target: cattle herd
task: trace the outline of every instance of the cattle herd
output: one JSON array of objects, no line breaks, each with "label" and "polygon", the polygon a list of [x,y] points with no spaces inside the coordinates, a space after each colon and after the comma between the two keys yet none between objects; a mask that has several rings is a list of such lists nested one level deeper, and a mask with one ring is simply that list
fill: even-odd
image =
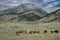
[{"label": "cattle herd", "polygon": [[[23,30],[21,31],[16,31],[16,35],[23,34],[28,34],[26,33],[31,34],[39,34],[41,32],[39,31],[27,31]],[[59,31],[57,30],[51,30],[50,33],[59,33]],[[44,29],[43,33],[47,33],[49,31],[45,30]]]}]

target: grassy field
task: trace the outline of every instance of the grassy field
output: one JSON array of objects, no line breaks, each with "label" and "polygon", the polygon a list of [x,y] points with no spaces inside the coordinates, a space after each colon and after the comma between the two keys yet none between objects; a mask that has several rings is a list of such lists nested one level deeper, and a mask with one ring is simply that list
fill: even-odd
[{"label": "grassy field", "polygon": [[[60,33],[52,33],[54,34],[50,33],[51,30],[58,29],[60,32],[60,22],[55,22],[45,23],[39,22],[41,21],[29,22],[22,21],[20,22],[0,22],[0,40],[60,40]],[[17,31],[21,31],[19,30],[25,30],[29,31],[34,30],[39,30],[41,32],[38,34],[20,34],[18,37],[16,34]],[[49,31],[46,33],[42,32],[45,30]]]}]

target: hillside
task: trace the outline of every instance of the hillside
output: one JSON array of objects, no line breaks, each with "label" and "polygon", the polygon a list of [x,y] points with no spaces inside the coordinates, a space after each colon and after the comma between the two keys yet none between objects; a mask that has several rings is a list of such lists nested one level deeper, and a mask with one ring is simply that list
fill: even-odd
[{"label": "hillside", "polygon": [[39,20],[39,21],[47,23],[47,22],[60,21],[60,9],[57,10],[53,12],[49,13],[48,13],[42,9],[37,7],[33,4],[29,3],[25,3],[25,4],[20,5],[16,7],[7,9],[8,10],[0,11],[0,21],[22,21],[20,20],[29,21],[35,21]]},{"label": "hillside", "polygon": [[47,11],[46,13],[43,9],[37,7],[33,4],[29,3],[25,3],[27,4],[23,4],[16,7],[5,10],[0,12],[0,20],[3,21],[10,21],[15,20],[15,19],[20,21],[21,20],[26,20],[31,21],[38,20],[42,18],[46,15],[47,15]]},{"label": "hillside", "polygon": [[39,21],[45,22],[49,22],[58,21],[59,23],[60,19],[60,9],[59,9],[55,11],[50,13],[46,16]]}]

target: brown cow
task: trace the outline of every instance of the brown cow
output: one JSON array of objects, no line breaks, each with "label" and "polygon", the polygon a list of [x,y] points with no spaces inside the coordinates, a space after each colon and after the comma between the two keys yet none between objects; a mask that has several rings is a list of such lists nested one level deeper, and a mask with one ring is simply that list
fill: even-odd
[{"label": "brown cow", "polygon": [[22,33],[22,31],[17,31],[16,34],[19,35],[19,33]]},{"label": "brown cow", "polygon": [[44,30],[44,33],[47,33],[47,30]]},{"label": "brown cow", "polygon": [[33,34],[40,33],[40,31],[29,31],[29,34]]},{"label": "brown cow", "polygon": [[26,35],[27,31],[17,31],[16,33],[17,35],[25,33]]}]

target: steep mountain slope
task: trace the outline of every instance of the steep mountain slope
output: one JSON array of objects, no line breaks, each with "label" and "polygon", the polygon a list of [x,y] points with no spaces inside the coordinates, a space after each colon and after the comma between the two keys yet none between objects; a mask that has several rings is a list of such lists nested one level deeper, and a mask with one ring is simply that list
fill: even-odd
[{"label": "steep mountain slope", "polygon": [[22,4],[16,7],[8,9],[4,11],[2,11],[2,13],[0,11],[1,14],[4,13],[10,14],[9,13],[11,14],[12,13],[19,13],[23,12],[30,11],[34,9],[38,9],[39,10],[44,12],[42,13],[46,13],[43,9],[39,8],[35,5],[30,3],[24,3],[26,4]]},{"label": "steep mountain slope", "polygon": [[[23,4],[18,6],[17,7],[8,9],[0,12],[0,21],[1,19],[4,20],[13,20],[17,19],[22,20],[26,20],[30,21],[34,20],[38,20],[42,18],[46,15],[47,15],[47,11],[46,13],[43,9],[37,7],[33,4],[29,3],[25,3],[27,4]],[[11,15],[12,15],[12,16],[11,17]],[[14,15],[16,16],[13,16]]]},{"label": "steep mountain slope", "polygon": [[44,13],[40,12],[40,10],[35,9],[33,10],[32,10],[21,15],[19,15],[20,19],[24,19],[30,21],[38,20],[45,16],[47,14],[42,14]]},{"label": "steep mountain slope", "polygon": [[59,9],[55,11],[47,15],[47,16],[40,20],[40,21],[45,22],[51,22],[56,21],[60,21],[60,9]]}]

